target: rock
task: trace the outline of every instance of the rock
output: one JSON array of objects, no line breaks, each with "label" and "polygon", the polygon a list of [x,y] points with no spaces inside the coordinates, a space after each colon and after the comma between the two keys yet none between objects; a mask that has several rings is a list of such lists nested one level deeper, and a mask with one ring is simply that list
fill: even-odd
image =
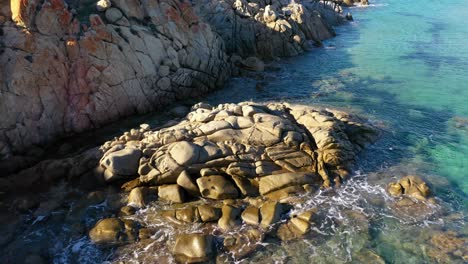
[{"label": "rock", "polygon": [[196,162],[199,156],[200,148],[196,145],[192,143],[185,141],[179,141],[181,142],[177,142],[172,145],[169,151],[170,156],[181,166],[190,165],[195,162]]},{"label": "rock", "polygon": [[120,209],[119,216],[129,216],[135,214],[136,210],[134,207],[130,206],[124,206]]},{"label": "rock", "polygon": [[105,13],[105,18],[111,23],[115,23],[123,17],[123,16],[122,12],[118,9],[116,8],[108,8]]},{"label": "rock", "polygon": [[260,207],[261,219],[262,219],[260,225],[264,229],[268,228],[273,224],[279,221],[284,210],[285,209],[283,204],[276,202],[266,202]]},{"label": "rock", "polygon": [[200,217],[198,209],[194,207],[188,207],[188,208],[176,210],[175,215],[176,219],[188,223],[198,222],[200,221]]},{"label": "rock", "polygon": [[101,12],[106,10],[110,8],[112,5],[111,1],[109,0],[99,0],[96,4],[96,6],[97,10]]},{"label": "rock", "polygon": [[104,174],[105,180],[109,182],[127,178],[137,175],[137,172],[139,164],[139,160],[142,154],[139,149],[131,148],[126,148],[108,154],[103,157],[100,163],[106,170]]},{"label": "rock", "polygon": [[117,218],[106,218],[97,222],[97,224],[90,230],[89,235],[92,242],[99,245],[108,246],[130,242],[135,241],[137,229],[135,224],[133,221],[127,220],[123,221]]},{"label": "rock", "polygon": [[245,177],[235,176],[231,176],[239,190],[241,191],[242,195],[246,196],[255,197],[259,195],[258,187],[258,183],[256,180],[244,178]]},{"label": "rock", "polygon": [[197,263],[207,261],[211,259],[215,255],[216,251],[215,251],[213,238],[211,236],[199,234],[183,234],[179,235],[178,234],[173,251],[174,256],[177,262],[182,263]]},{"label": "rock", "polygon": [[185,195],[183,189],[179,186],[175,184],[171,184],[173,185],[167,185],[159,186],[158,191],[159,198],[165,201],[167,201],[175,203],[183,203],[185,200]]},{"label": "rock", "polygon": [[247,224],[252,225],[258,225],[260,222],[260,213],[258,208],[253,206],[249,206],[242,212],[241,217],[243,221]]},{"label": "rock", "polygon": [[387,190],[392,196],[398,196],[403,195],[421,200],[425,200],[430,194],[430,190],[426,183],[418,176],[406,176],[401,179],[397,182],[389,183]]},{"label": "rock", "polygon": [[277,19],[277,15],[275,11],[273,10],[271,5],[267,5],[265,8],[265,11],[263,15],[263,18],[266,23],[269,23],[273,22]]},{"label": "rock", "polygon": [[253,71],[260,72],[264,71],[264,63],[259,59],[255,57],[249,57],[242,61],[242,66],[246,69]]},{"label": "rock", "polygon": [[185,171],[186,170],[182,171],[177,179],[177,184],[182,187],[186,191],[190,194],[195,196],[199,196],[200,194],[198,187],[187,172]]},{"label": "rock", "polygon": [[346,15],[346,19],[349,21],[353,21],[353,17],[351,13],[348,12]]},{"label": "rock", "polygon": [[221,210],[218,208],[213,207],[208,205],[200,205],[199,207],[198,205],[198,210],[200,217],[203,222],[209,222],[218,221],[221,216]]},{"label": "rock", "polygon": [[238,191],[233,184],[222,176],[217,175],[213,176],[201,177],[196,180],[201,193],[203,197],[217,200],[222,199],[234,199],[238,197]]},{"label": "rock", "polygon": [[219,219],[218,224],[219,227],[225,230],[228,230],[238,225],[239,225],[239,221],[240,209],[237,208],[231,205],[224,204],[222,208],[222,217]]},{"label": "rock", "polygon": [[315,211],[307,211],[297,215],[292,216],[289,221],[281,225],[280,226],[277,231],[277,235],[281,240],[286,241],[300,238],[310,230],[312,216]]},{"label": "rock", "polygon": [[223,245],[225,249],[227,249],[229,253],[233,258],[238,259],[244,258],[262,246],[261,243],[265,237],[262,232],[256,229],[249,229],[249,230],[233,235],[229,235],[225,237]]},{"label": "rock", "polygon": [[132,189],[132,190],[129,195],[128,200],[128,205],[138,208],[141,208],[146,206],[151,200],[155,200],[157,196],[157,193],[155,189],[151,189],[146,187],[139,187]]},{"label": "rock", "polygon": [[309,184],[314,182],[314,175],[309,173],[284,173],[282,174],[278,174],[267,176],[261,177],[259,181],[259,188],[260,194],[265,195],[274,191],[287,187],[291,186]]}]

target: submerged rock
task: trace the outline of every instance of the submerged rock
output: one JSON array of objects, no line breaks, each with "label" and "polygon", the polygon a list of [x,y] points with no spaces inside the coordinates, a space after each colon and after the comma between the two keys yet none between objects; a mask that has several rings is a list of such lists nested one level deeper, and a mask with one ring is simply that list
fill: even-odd
[{"label": "submerged rock", "polygon": [[121,244],[135,241],[137,237],[138,228],[136,223],[130,220],[121,220],[117,218],[107,218],[101,220],[97,222],[95,226],[90,230],[89,235],[91,241],[99,245],[108,246],[117,245]]}]

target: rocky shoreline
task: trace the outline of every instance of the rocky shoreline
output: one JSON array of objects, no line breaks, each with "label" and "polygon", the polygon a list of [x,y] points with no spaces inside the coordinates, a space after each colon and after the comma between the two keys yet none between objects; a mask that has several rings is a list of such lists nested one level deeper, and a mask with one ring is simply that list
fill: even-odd
[{"label": "rocky shoreline", "polygon": [[322,40],[334,36],[333,26],[344,21],[344,15],[339,13],[342,7],[320,2],[297,2],[281,1],[277,2],[249,1],[143,1],[102,1],[54,0],[42,2],[37,0],[19,1],[2,0],[0,9],[1,47],[0,60],[2,67],[0,78],[0,110],[5,114],[0,117],[0,168],[8,173],[17,171],[26,165],[35,163],[44,145],[64,136],[97,128],[127,116],[160,110],[174,101],[194,97],[220,87],[230,76],[242,74],[243,69],[261,71],[264,60],[297,55],[315,45],[320,45]]}]

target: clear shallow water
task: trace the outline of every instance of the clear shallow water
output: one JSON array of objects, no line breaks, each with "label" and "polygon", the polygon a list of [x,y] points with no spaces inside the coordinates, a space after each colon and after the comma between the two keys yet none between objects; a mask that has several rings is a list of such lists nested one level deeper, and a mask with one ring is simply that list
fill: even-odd
[{"label": "clear shallow water", "polygon": [[[256,80],[235,78],[223,89],[208,96],[205,100],[212,103],[248,101],[282,101],[339,108],[367,116],[383,129],[382,139],[361,154],[358,172],[340,188],[311,194],[295,207],[297,211],[318,208],[319,222],[304,239],[285,243],[269,239],[263,242],[263,248],[243,262],[266,263],[378,263],[371,257],[376,253],[388,263],[433,263],[430,241],[435,233],[451,230],[466,236],[468,232],[466,226],[468,183],[468,86],[468,27],[464,26],[468,11],[468,0],[456,1],[427,1],[377,0],[368,8],[351,8],[356,21],[337,28],[338,37],[325,42],[324,47],[280,63],[281,70],[267,73],[267,86],[256,90]],[[165,239],[173,240],[175,232],[187,231],[174,229],[163,222],[149,222],[144,215],[157,209],[159,205],[141,211],[134,217],[158,229],[153,242],[142,245],[138,243],[114,251],[97,249],[82,232],[89,229],[98,219],[112,215],[113,211],[107,209],[110,200],[88,207],[83,198],[79,195],[45,219],[32,217],[20,237],[22,249],[43,243],[54,263],[92,263],[124,261],[130,263],[144,262],[149,263],[172,261]],[[408,174],[418,174],[428,180],[438,200],[438,205],[431,209],[437,213],[420,219],[396,214],[388,205],[392,200],[384,191],[385,185],[393,179]],[[75,227],[78,217],[84,226]],[[189,230],[197,230],[198,226],[190,226]],[[156,114],[150,118],[161,119]]]}]

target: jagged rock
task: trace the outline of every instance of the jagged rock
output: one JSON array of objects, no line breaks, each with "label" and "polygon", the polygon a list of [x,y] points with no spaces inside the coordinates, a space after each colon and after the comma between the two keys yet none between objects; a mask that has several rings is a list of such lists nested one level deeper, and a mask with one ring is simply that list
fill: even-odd
[{"label": "jagged rock", "polygon": [[136,223],[130,220],[121,220],[117,218],[107,218],[99,221],[96,224],[89,232],[89,236],[94,243],[105,246],[125,243],[135,241],[138,230]]},{"label": "jagged rock", "polygon": [[158,191],[159,198],[166,201],[177,203],[183,203],[185,200],[185,195],[183,189],[179,186],[175,184],[171,184],[173,185],[165,185],[159,186]]},{"label": "jagged rock", "polygon": [[421,200],[425,200],[430,194],[430,190],[426,183],[418,176],[406,176],[401,179],[397,182],[393,182],[388,185],[387,191],[393,196],[398,196],[403,195]]},{"label": "jagged rock", "polygon": [[197,179],[197,183],[200,190],[201,195],[204,197],[218,200],[221,199],[234,199],[238,197],[238,191],[233,184],[224,177],[217,175],[211,176],[201,177]]},{"label": "jagged rock", "polygon": [[215,251],[213,238],[211,236],[200,234],[182,234],[177,237],[173,251],[175,257],[177,262],[182,263],[197,263],[207,261],[211,259],[215,255],[216,251]]}]

